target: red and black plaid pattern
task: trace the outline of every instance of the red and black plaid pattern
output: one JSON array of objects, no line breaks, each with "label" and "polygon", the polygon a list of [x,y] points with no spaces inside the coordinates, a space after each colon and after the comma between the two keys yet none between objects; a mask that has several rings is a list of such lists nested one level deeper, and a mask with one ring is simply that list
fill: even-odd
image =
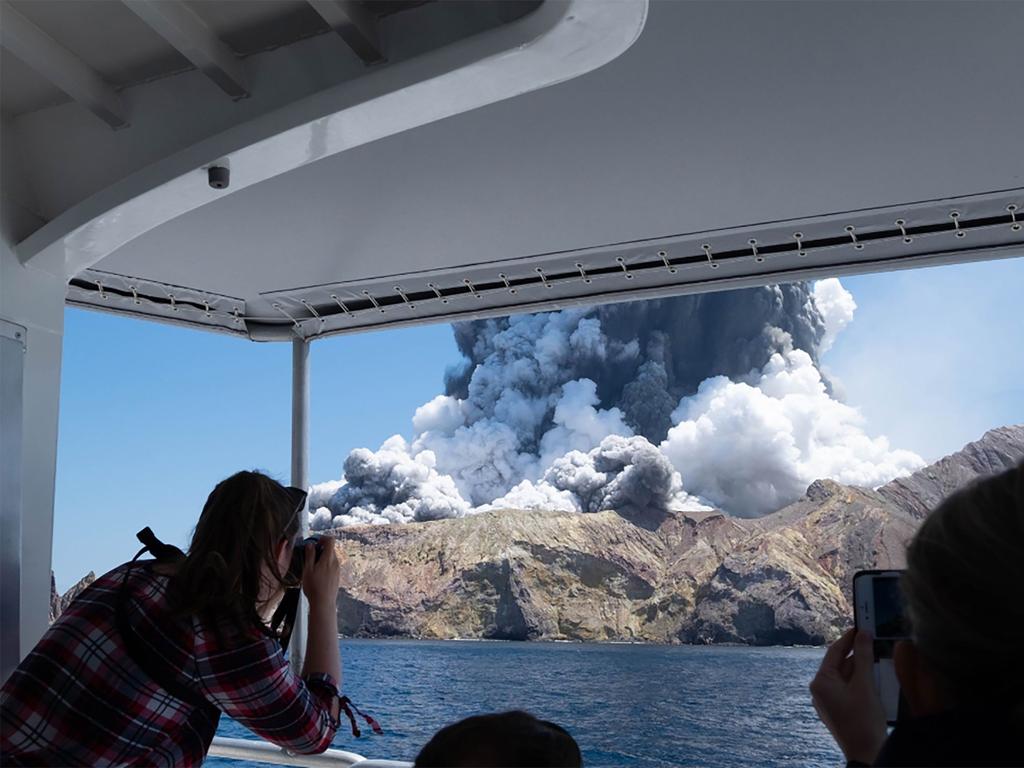
[{"label": "red and black plaid pattern", "polygon": [[174,697],[149,676],[129,657],[115,625],[115,609],[126,565],[108,573],[88,587],[57,620],[0,690],[0,761],[3,765],[90,766],[124,765],[167,766],[198,765],[203,761],[218,724],[220,709],[264,739],[296,753],[315,754],[329,747],[339,723],[330,716],[332,700],[339,694],[330,675],[315,675],[302,680],[292,672],[277,642],[253,629],[249,635],[222,640],[202,622],[171,619],[167,598],[168,579],[139,562],[130,573],[126,609],[142,650],[162,681],[173,681],[217,707],[199,707]]}]

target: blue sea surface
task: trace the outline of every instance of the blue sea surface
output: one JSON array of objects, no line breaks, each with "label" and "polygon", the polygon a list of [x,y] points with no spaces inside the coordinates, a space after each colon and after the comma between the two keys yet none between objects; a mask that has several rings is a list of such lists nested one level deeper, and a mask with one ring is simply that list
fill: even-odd
[{"label": "blue sea surface", "polygon": [[[386,734],[353,739],[345,721],[332,746],[371,757],[413,761],[419,749],[440,727],[473,714],[521,708],[566,727],[581,746],[586,767],[699,766],[733,768],[744,766],[838,766],[845,762],[813,710],[807,688],[824,652],[819,648],[691,646],[620,644],[341,640],[345,692],[359,707],[379,719]],[[217,735],[254,738],[250,731],[224,716]],[[210,757],[206,764],[237,768],[259,764]]]}]

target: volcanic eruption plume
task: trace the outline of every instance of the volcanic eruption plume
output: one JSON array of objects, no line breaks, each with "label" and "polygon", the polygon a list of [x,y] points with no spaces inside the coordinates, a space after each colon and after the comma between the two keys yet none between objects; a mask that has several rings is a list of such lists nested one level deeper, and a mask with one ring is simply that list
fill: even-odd
[{"label": "volcanic eruption plume", "polygon": [[761,515],[795,499],[819,476],[873,487],[924,464],[911,452],[891,450],[885,439],[865,436],[859,412],[832,397],[830,384],[819,371],[819,358],[853,316],[854,300],[836,279],[799,283],[458,323],[452,327],[464,361],[446,375],[445,391],[415,411],[411,441],[392,436],[378,451],[354,450],[344,463],[344,481],[312,488],[313,527],[439,519],[500,507],[562,509],[589,512],[611,509],[627,514],[712,505],[740,515]]}]

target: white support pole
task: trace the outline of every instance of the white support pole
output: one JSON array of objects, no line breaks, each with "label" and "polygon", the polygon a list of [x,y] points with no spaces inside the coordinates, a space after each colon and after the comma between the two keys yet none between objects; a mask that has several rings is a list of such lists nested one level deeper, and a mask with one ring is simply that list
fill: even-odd
[{"label": "white support pole", "polygon": [[[5,380],[0,408],[4,412],[3,439],[4,482],[0,493],[4,498],[3,514],[17,516],[3,521],[4,539],[0,552],[5,577],[9,567],[18,569],[18,610],[5,613],[1,620],[5,648],[13,648],[16,636],[18,661],[33,648],[48,627],[50,597],[53,519],[64,307],[67,286],[62,258],[45,259],[26,267],[18,260],[6,231],[0,244],[0,319],[21,328],[22,338],[14,341],[23,343],[20,393],[11,389],[13,382]],[[6,423],[7,418],[20,419],[20,440],[7,441],[19,425]],[[19,527],[20,547],[6,537]],[[5,351],[3,379],[12,378]],[[9,665],[5,650],[3,666]]]},{"label": "white support pole", "polygon": [[26,329],[0,318],[0,686],[5,682],[23,657],[20,652],[21,557],[23,418],[23,377]]},{"label": "white support pole", "polygon": [[[291,485],[305,490],[309,488],[308,477],[309,385],[308,377],[309,369],[309,344],[302,339],[294,339],[292,343],[292,430],[291,453]],[[307,637],[308,604],[305,595],[301,594],[290,644],[290,660],[293,669],[297,674],[301,672],[304,659]],[[300,532],[304,539],[308,532],[308,521],[306,513],[300,516]]]}]

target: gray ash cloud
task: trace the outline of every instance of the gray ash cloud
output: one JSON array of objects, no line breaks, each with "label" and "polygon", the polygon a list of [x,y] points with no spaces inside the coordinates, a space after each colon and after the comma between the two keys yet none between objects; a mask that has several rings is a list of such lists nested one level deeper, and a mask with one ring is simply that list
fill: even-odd
[{"label": "gray ash cloud", "polygon": [[[773,353],[780,351],[786,343],[779,330],[787,334],[791,347],[805,351],[817,366],[819,349],[825,334],[825,320],[814,302],[811,283],[797,283],[598,306],[587,311],[583,318],[596,320],[605,341],[577,353],[562,374],[563,381],[586,378],[596,382],[599,408],[619,408],[634,431],[656,444],[663,440],[672,424],[670,416],[682,397],[694,394],[702,380],[721,374],[735,380],[763,367]],[[507,329],[515,317],[457,323],[453,326],[456,342],[465,361],[446,375],[446,394],[464,400],[470,397],[469,384],[475,372],[494,354],[493,337]],[[550,386],[542,378],[536,386]],[[541,433],[551,424],[541,423]]]}]

